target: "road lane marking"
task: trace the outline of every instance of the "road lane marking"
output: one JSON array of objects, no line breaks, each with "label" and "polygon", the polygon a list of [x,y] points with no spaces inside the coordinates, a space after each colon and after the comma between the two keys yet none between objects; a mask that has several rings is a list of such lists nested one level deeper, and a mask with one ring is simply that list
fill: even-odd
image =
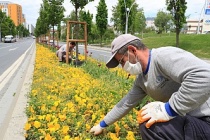
[{"label": "road lane marking", "polygon": [[0,49],[3,49],[8,48],[13,46],[8,46],[6,47],[1,47]]},{"label": "road lane marking", "polygon": [[13,51],[17,49],[19,47],[15,47],[17,48],[9,49],[9,51]]},{"label": "road lane marking", "polygon": [[30,50],[33,45],[33,44],[18,58],[2,75],[0,75],[0,89],[4,89],[3,88],[9,80],[10,78],[19,66],[25,57],[26,53]]}]

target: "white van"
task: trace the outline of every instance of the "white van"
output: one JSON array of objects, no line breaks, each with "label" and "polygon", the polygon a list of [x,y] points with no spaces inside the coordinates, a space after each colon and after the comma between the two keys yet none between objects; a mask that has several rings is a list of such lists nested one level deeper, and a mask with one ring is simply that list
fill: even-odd
[{"label": "white van", "polygon": [[4,42],[4,43],[8,43],[6,42],[11,43],[12,43],[16,41],[14,37],[11,35],[7,35],[6,37],[5,35]]}]

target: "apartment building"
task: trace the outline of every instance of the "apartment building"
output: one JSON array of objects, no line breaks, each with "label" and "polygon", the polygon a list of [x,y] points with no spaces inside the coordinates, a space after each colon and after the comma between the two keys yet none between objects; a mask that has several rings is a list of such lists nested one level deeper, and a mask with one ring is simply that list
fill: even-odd
[{"label": "apartment building", "polygon": [[0,10],[1,8],[2,12],[5,12],[7,16],[11,16],[10,17],[13,21],[16,26],[21,25],[19,24],[23,24],[25,23],[25,19],[23,14],[22,11],[22,6],[18,4],[13,3],[8,1],[0,1]]},{"label": "apartment building", "polygon": [[146,20],[146,26],[147,28],[152,27],[155,29],[156,29],[156,27],[154,23],[155,17],[147,17]]}]

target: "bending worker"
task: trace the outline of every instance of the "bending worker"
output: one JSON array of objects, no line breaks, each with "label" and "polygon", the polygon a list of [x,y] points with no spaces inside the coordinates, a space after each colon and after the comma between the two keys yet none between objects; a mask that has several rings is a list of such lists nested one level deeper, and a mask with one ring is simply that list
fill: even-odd
[{"label": "bending worker", "polygon": [[114,39],[111,46],[112,55],[106,65],[109,68],[113,68],[120,64],[124,70],[130,74],[137,75],[133,86],[126,96],[117,103],[98,125],[92,127],[90,131],[95,135],[99,135],[107,127],[123,117],[147,95],[154,99],[155,101],[149,103],[142,107],[138,114],[137,120],[138,120],[141,135],[144,140],[210,140],[210,64],[198,58],[189,52],[175,47],[163,47],[149,50],[139,38],[129,34],[123,34]]},{"label": "bending worker", "polygon": [[[62,45],[59,49],[59,50],[56,51],[56,55],[58,58],[60,63],[61,62],[62,62],[64,58],[63,57],[65,54],[66,56],[66,50],[67,44]],[[74,48],[76,44],[75,43],[75,42],[70,42],[69,51],[70,53]]]}]

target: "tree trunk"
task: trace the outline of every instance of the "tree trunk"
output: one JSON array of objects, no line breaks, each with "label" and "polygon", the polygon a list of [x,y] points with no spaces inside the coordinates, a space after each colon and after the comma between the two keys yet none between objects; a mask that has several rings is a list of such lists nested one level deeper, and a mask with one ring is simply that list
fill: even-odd
[{"label": "tree trunk", "polygon": [[[75,41],[76,45],[76,64],[77,66],[78,56],[78,43],[76,42]],[[78,30],[79,32],[79,27],[77,23],[76,25],[76,32],[75,36],[76,34],[76,39],[78,39],[79,35],[79,34]],[[75,7],[75,13],[76,21],[78,21],[78,9],[76,5]]]},{"label": "tree trunk", "polygon": [[102,34],[100,37],[100,45],[102,48]]},{"label": "tree trunk", "polygon": [[176,28],[176,47],[179,47],[179,33],[180,33],[178,28]]},{"label": "tree trunk", "polygon": [[54,48],[55,47],[54,42],[54,24],[53,27],[53,42],[52,47]]}]

